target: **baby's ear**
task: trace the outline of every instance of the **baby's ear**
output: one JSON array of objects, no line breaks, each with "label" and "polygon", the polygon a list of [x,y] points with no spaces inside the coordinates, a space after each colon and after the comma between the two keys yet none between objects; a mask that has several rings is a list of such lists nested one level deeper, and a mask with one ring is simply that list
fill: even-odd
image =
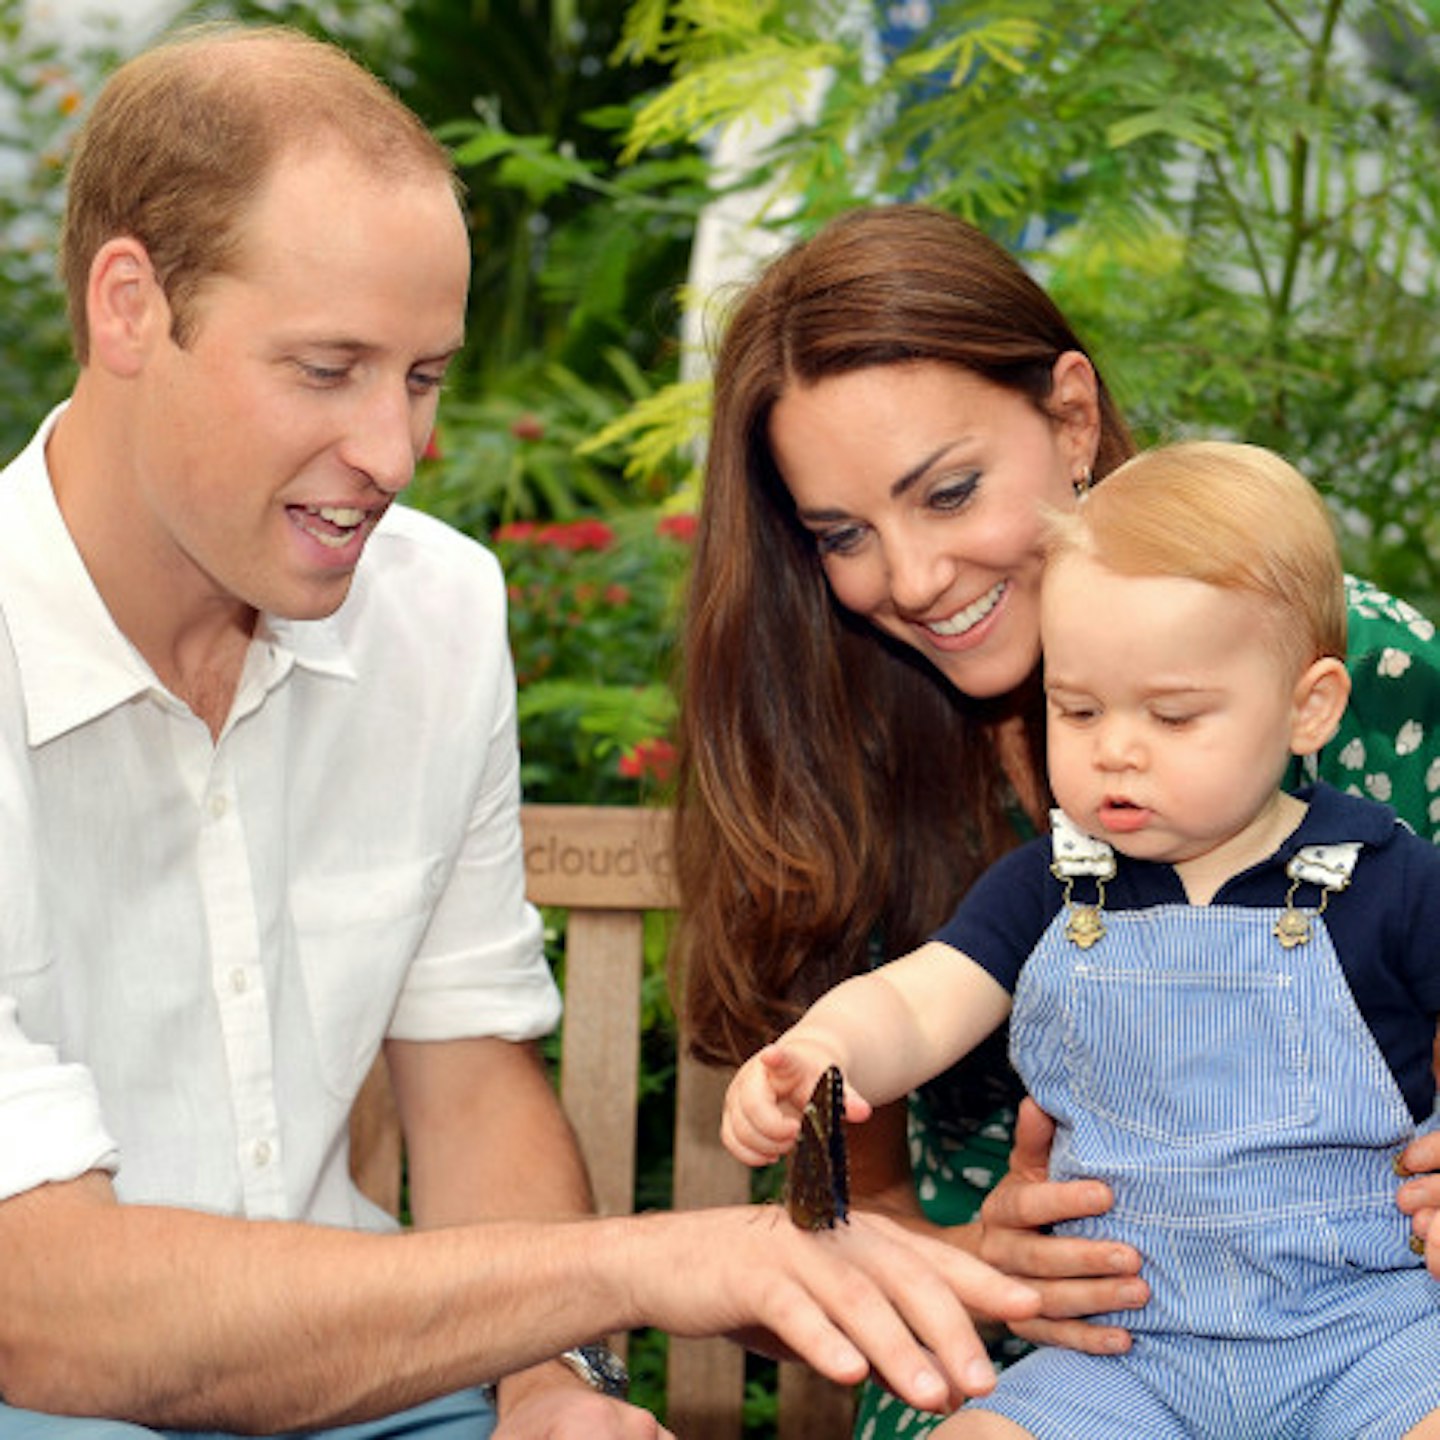
[{"label": "baby's ear", "polygon": [[1291,752],[1296,755],[1313,754],[1322,748],[1336,733],[1348,701],[1351,687],[1350,676],[1343,663],[1334,657],[1326,657],[1311,663],[1297,680],[1292,698]]}]

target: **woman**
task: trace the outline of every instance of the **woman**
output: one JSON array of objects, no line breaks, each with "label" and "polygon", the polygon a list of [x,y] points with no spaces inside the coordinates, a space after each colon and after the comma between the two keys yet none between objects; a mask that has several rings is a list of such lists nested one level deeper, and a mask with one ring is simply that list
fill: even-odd
[{"label": "woman", "polygon": [[[1133,452],[1132,440],[1091,358],[1054,304],[1003,249],[960,220],[919,206],[855,211],[775,262],[734,310],[717,360],[713,423],[687,622],[677,832],[682,914],[678,940],[689,1042],[702,1057],[735,1064],[790,1024],[807,1002],[847,975],[911,949],[939,925],[980,870],[1042,825],[1046,809],[1036,593],[1042,506],[1064,508]],[[1017,1171],[975,1220],[978,1204],[1004,1164],[1017,1102],[1001,1040],[928,1088],[913,1104],[913,1179],[900,1106],[853,1132],[857,1203],[918,1217],[949,1227],[951,1240],[1041,1284],[1046,1310],[1025,1337],[1097,1350],[1125,1348],[1127,1335],[1070,1318],[1145,1303],[1135,1253],[1025,1230],[1106,1208],[1105,1187],[1044,1184],[1044,1122],[1025,1115]],[[1422,834],[1440,830],[1440,763],[1428,738],[1440,725],[1440,646],[1428,621],[1368,587],[1350,587],[1352,707],[1317,771],[1338,786],[1384,798]],[[911,1418],[868,1396],[865,1436],[916,1433]]]}]

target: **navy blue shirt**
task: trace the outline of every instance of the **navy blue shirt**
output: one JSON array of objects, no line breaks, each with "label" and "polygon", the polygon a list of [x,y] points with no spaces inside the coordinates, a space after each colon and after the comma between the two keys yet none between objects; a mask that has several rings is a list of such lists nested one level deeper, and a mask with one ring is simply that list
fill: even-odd
[{"label": "navy blue shirt", "polygon": [[[1286,863],[1305,845],[1360,842],[1363,846],[1348,889],[1330,894],[1323,915],[1352,994],[1417,1123],[1429,1117],[1435,1102],[1433,1051],[1440,1000],[1440,848],[1416,836],[1385,807],[1320,784],[1297,795],[1310,806],[1302,822],[1272,856],[1227,881],[1210,903],[1280,911],[1292,882],[1285,872]],[[966,954],[1012,994],[1024,963],[1063,904],[1063,885],[1050,873],[1051,841],[1046,835],[1009,854],[989,869],[934,938]],[[1117,875],[1105,884],[1104,909],[1116,911],[1189,903],[1179,876],[1169,865],[1117,856]],[[1296,906],[1313,911],[1320,901],[1317,886],[1302,885],[1296,896]],[[1077,881],[1075,899],[1093,900],[1093,880]]]}]

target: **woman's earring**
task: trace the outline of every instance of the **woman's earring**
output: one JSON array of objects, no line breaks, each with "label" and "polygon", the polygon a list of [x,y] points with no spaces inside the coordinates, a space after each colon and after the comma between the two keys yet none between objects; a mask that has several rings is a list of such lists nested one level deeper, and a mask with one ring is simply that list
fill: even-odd
[{"label": "woman's earring", "polygon": [[1092,469],[1086,465],[1075,478],[1072,483],[1077,500],[1083,500],[1092,487],[1093,483]]}]

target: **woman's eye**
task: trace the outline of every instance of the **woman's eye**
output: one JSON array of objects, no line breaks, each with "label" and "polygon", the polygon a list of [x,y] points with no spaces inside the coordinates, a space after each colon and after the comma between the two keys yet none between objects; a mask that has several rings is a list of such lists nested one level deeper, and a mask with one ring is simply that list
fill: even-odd
[{"label": "woman's eye", "polygon": [[863,531],[858,527],[847,528],[815,533],[815,542],[819,553],[822,557],[847,555],[857,549],[863,537]]},{"label": "woman's eye", "polygon": [[945,512],[953,512],[961,509],[970,502],[978,487],[980,478],[978,472],[973,472],[955,480],[944,482],[931,492],[928,502],[932,508]]},{"label": "woman's eye", "polygon": [[1157,713],[1156,718],[1161,726],[1172,729],[1181,729],[1193,722],[1196,717],[1190,713]]}]

